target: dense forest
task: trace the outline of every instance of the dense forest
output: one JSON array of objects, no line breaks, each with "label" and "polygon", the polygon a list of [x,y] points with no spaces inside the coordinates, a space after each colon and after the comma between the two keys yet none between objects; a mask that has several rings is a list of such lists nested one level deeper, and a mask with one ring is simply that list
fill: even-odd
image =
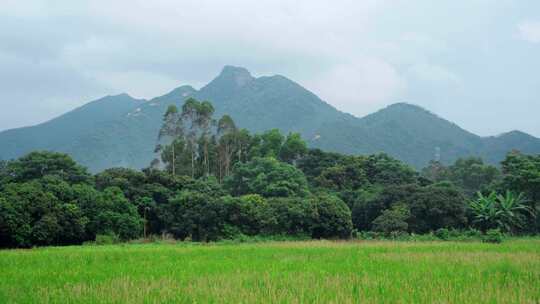
[{"label": "dense forest", "polygon": [[507,234],[534,234],[540,232],[540,222],[535,215],[540,210],[540,155],[527,155],[511,150],[498,167],[486,164],[479,158],[459,159],[448,167],[434,160],[420,172],[385,154],[354,156],[309,149],[299,133],[282,134],[277,128],[256,135],[238,127],[228,114],[215,120],[213,104],[189,98],[180,109],[172,104],[164,115],[161,131],[156,135],[155,160],[141,171],[124,168],[112,168],[93,175],[67,155],[55,152],[37,151],[11,161],[0,161],[0,247],[22,247],[77,244],[94,240],[100,236],[109,236],[124,241],[152,236],[173,237],[178,240],[213,241],[248,236],[292,236],[316,238],[345,239],[368,231],[389,237],[402,234],[420,234],[449,231],[484,233],[495,228]]}]

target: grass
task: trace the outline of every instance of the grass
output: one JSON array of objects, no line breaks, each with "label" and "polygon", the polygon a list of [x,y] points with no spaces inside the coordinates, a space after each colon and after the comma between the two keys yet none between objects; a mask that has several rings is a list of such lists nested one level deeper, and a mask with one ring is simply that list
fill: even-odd
[{"label": "grass", "polygon": [[540,239],[516,239],[498,245],[478,243],[369,241],[365,242],[337,242],[321,241],[199,245],[195,244],[155,244],[55,247],[26,250],[0,250],[0,303],[253,303],[540,303]]}]

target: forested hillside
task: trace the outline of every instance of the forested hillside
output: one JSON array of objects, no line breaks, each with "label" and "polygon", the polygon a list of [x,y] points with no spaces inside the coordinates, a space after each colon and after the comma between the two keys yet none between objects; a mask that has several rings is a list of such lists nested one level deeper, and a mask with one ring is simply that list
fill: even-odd
[{"label": "forested hillside", "polygon": [[299,132],[305,139],[309,147],[349,154],[368,154],[384,152],[419,169],[438,157],[442,163],[449,164],[461,157],[482,156],[489,164],[498,164],[510,150],[518,150],[524,153],[540,153],[540,139],[515,131],[495,137],[484,138],[471,133],[417,106],[404,103],[395,104],[365,117],[360,118],[341,112],[298,84],[282,76],[254,77],[244,68],[226,66],[216,78],[198,91],[188,85],[180,87],[165,95],[149,100],[136,100],[126,95],[110,96],[93,102],[41,125],[0,132],[0,159],[14,159],[34,150],[49,150],[67,153],[94,172],[112,167],[121,166],[139,169],[145,167],[154,157],[155,134],[159,130],[162,115],[170,104],[180,107],[188,97],[211,101],[217,115],[229,114],[239,126],[254,133],[276,128],[284,133]]},{"label": "forested hillside", "polygon": [[[170,104],[161,114],[162,119],[154,136],[153,145],[147,148],[156,156],[142,171],[125,168],[111,168],[93,175],[67,155],[55,152],[35,151],[13,161],[0,161],[0,247],[27,247],[39,245],[65,245],[97,240],[124,241],[152,236],[170,237],[179,240],[210,241],[255,237],[280,237],[346,239],[360,235],[396,237],[412,234],[435,234],[439,239],[495,237],[499,242],[501,233],[513,234],[538,233],[540,224],[536,216],[540,206],[540,156],[527,155],[516,152],[509,153],[501,164],[502,169],[486,164],[479,158],[459,159],[449,167],[439,162],[431,162],[421,173],[402,162],[383,153],[359,156],[335,153],[309,148],[299,133],[282,134],[277,128],[254,134],[239,127],[230,115],[217,115],[212,103],[189,98],[179,107]],[[136,110],[132,115],[144,115]]]}]

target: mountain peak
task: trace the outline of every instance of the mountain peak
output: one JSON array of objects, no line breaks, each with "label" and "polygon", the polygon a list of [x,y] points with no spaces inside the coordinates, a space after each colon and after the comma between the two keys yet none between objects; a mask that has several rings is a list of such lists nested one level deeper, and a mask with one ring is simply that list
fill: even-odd
[{"label": "mountain peak", "polygon": [[234,66],[226,65],[222,70],[216,80],[220,80],[234,83],[238,87],[242,87],[253,80],[255,79],[248,70],[242,67],[238,67]]},{"label": "mountain peak", "polygon": [[191,86],[189,85],[183,85],[181,86],[176,88],[171,91],[163,96],[161,97],[174,97],[181,98],[189,96],[198,91]]},{"label": "mountain peak", "polygon": [[528,139],[530,138],[537,139],[537,138],[527,133],[517,130],[511,130],[513,131],[506,132],[494,137],[501,138],[515,138]]},{"label": "mountain peak", "polygon": [[395,103],[390,105],[386,107],[386,109],[390,109],[407,110],[417,111],[426,112],[430,112],[418,105],[413,104],[404,102],[398,102],[400,103]]}]

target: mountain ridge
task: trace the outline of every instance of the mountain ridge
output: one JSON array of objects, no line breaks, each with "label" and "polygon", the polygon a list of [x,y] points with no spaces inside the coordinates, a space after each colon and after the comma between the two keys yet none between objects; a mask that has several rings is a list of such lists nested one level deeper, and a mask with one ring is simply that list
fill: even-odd
[{"label": "mountain ridge", "polygon": [[491,163],[499,162],[509,150],[517,149],[527,153],[540,153],[540,139],[521,131],[514,130],[495,136],[481,137],[415,104],[399,102],[362,117],[358,117],[340,111],[294,81],[280,75],[254,77],[246,68],[225,66],[217,76],[198,90],[188,85],[182,85],[161,96],[149,99],[136,99],[125,93],[103,97],[41,124],[0,132],[0,159],[9,159],[18,157],[33,150],[52,150],[68,153],[95,172],[114,166],[141,168],[148,165],[153,156],[153,150],[163,114],[170,103],[181,106],[184,100],[190,97],[213,102],[217,115],[230,114],[238,125],[256,133],[277,127],[284,132],[300,132],[311,147],[349,154],[363,154],[385,152],[417,168],[424,166],[439,153],[442,161],[448,163],[462,156],[481,156]]}]

